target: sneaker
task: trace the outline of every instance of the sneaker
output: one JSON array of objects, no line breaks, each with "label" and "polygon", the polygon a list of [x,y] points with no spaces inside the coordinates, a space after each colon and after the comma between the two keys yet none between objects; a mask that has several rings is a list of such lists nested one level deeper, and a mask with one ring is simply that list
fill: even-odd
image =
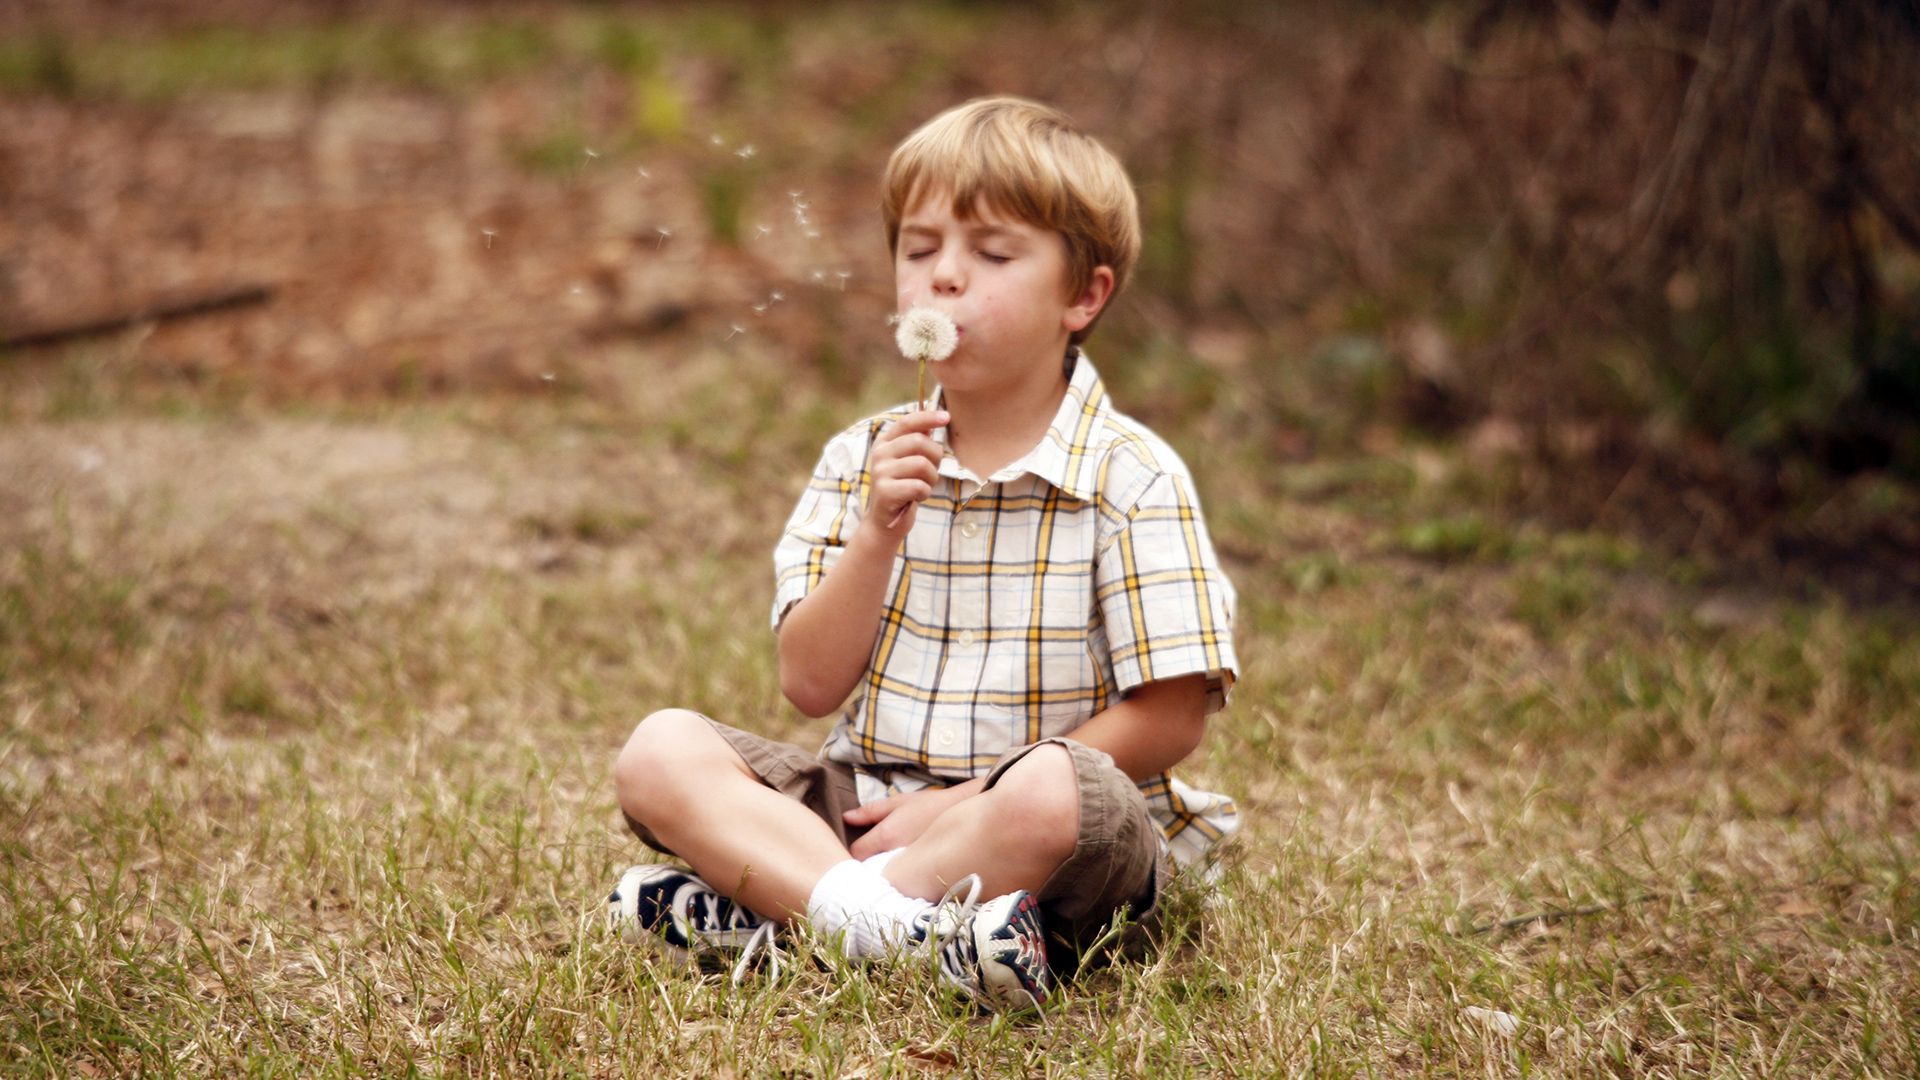
[{"label": "sneaker", "polygon": [[631,939],[649,934],[677,958],[696,960],[712,954],[737,955],[765,945],[776,924],[731,901],[690,871],[669,864],[634,865],[623,874],[608,901],[609,925]]},{"label": "sneaker", "polygon": [[910,951],[937,951],[942,979],[990,1008],[1001,1011],[1038,1010],[1047,997],[1051,981],[1038,902],[1024,889],[981,903],[977,901],[980,885],[977,874],[962,878],[934,908],[916,917],[906,943]]}]

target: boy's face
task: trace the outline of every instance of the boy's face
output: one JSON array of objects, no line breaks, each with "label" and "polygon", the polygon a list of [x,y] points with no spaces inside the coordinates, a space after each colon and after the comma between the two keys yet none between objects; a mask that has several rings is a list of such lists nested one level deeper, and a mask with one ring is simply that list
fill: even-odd
[{"label": "boy's face", "polygon": [[1003,216],[983,204],[967,217],[957,217],[946,193],[932,189],[903,215],[895,255],[897,308],[901,313],[915,306],[930,306],[952,317],[961,334],[957,350],[936,369],[940,383],[954,390],[1010,389],[1059,378],[1060,361],[1070,334],[1088,324],[1105,298],[1105,290],[1095,287],[1092,298],[1069,296],[1065,240],[1059,233]]}]

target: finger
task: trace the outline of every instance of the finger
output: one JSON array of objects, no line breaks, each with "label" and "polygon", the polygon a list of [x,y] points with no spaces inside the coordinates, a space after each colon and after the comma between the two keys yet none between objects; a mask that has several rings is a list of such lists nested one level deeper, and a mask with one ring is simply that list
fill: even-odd
[{"label": "finger", "polygon": [[941,449],[939,444],[925,434],[908,433],[875,445],[870,456],[874,462],[920,456],[933,456],[937,458]]},{"label": "finger", "polygon": [[950,416],[946,410],[921,410],[907,413],[887,424],[876,439],[876,444],[912,434],[927,434],[949,422]]},{"label": "finger", "polygon": [[855,841],[849,848],[849,853],[855,860],[863,860],[876,853],[878,845],[871,838],[871,833]]},{"label": "finger", "polygon": [[885,481],[875,486],[874,503],[884,509],[896,510],[903,506],[919,503],[929,498],[933,490],[932,485],[923,480],[913,479],[899,479]]},{"label": "finger", "polygon": [[895,447],[904,458],[925,460],[936,465],[944,455],[944,448],[928,435],[909,435],[895,442]]},{"label": "finger", "polygon": [[912,456],[885,463],[875,470],[876,479],[881,481],[904,480],[920,480],[931,486],[939,480],[939,472],[937,466],[926,458],[918,456]]},{"label": "finger", "polygon": [[937,465],[945,453],[944,447],[929,436],[918,434],[907,434],[883,444],[876,444],[870,455],[870,466],[877,469],[892,461],[924,460]]},{"label": "finger", "polygon": [[890,797],[857,806],[844,812],[843,819],[849,823],[858,824],[872,824],[886,817],[896,805],[894,797]]}]

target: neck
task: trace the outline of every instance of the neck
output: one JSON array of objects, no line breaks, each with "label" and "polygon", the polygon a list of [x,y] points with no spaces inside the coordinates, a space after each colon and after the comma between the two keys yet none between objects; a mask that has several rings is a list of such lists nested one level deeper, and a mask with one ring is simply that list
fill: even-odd
[{"label": "neck", "polygon": [[983,479],[1024,455],[1042,439],[1055,416],[1069,384],[1060,362],[1039,365],[1032,376],[1014,385],[966,390],[943,389],[943,405],[951,414],[947,435],[949,447],[962,464]]}]

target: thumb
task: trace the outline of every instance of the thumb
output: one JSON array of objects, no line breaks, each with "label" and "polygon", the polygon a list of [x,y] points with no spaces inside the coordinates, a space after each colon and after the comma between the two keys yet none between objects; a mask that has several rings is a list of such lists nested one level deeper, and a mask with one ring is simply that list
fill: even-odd
[{"label": "thumb", "polygon": [[894,801],[892,797],[861,805],[844,812],[842,821],[854,825],[872,825],[884,818],[891,811]]}]

